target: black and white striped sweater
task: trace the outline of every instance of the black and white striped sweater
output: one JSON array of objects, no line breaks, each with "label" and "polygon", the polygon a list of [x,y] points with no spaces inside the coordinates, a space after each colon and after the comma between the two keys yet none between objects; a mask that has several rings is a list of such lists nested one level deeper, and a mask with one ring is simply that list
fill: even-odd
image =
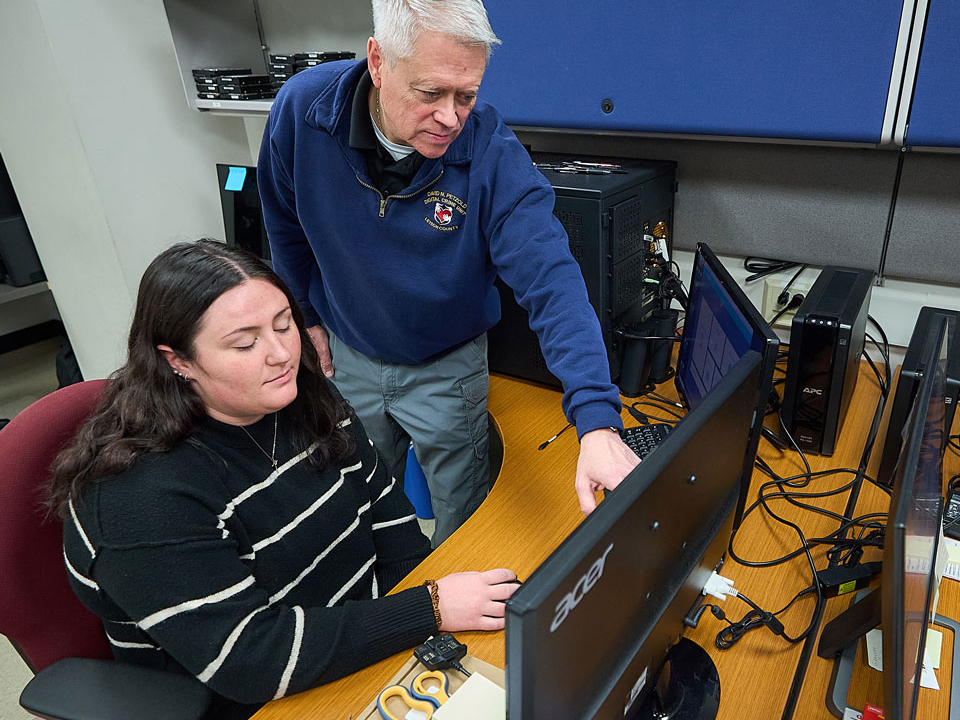
[{"label": "black and white striped sweater", "polygon": [[[429,553],[429,543],[420,531],[410,503],[384,467],[355,417],[342,422],[354,434],[356,450],[336,467],[319,473],[303,460],[312,450],[296,451],[286,442],[288,422],[281,410],[277,446],[278,470],[241,429],[207,418],[190,438],[168,453],[144,455],[122,474],[95,484],[72,507],[64,527],[65,557],[73,588],[85,605],[102,618],[117,659],[191,673],[233,703],[260,703],[329,682],[421,642],[437,630],[428,590],[422,586],[387,597],[383,595]],[[275,419],[269,415],[247,428],[263,448],[272,447]]]}]

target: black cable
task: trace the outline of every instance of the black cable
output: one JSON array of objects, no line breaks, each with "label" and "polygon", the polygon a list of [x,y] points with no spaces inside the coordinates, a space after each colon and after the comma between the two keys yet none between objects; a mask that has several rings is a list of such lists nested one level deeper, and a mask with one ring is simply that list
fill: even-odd
[{"label": "black cable", "polygon": [[787,303],[790,297],[788,291],[792,285],[807,267],[807,265],[803,264],[786,284],[783,288],[778,296],[778,303],[782,305]]},{"label": "black cable", "polygon": [[753,256],[749,256],[744,259],[743,267],[752,274],[746,277],[745,282],[751,282],[777,272],[788,270],[799,265],[801,263]]},{"label": "black cable", "polygon": [[802,303],[804,299],[804,295],[798,293],[793,295],[789,302],[775,314],[769,323],[772,326],[786,313],[799,307]]},{"label": "black cable", "polygon": [[738,621],[731,621],[720,606],[710,603],[705,604],[717,618],[728,623],[728,626],[717,633],[715,640],[716,647],[720,649],[729,649],[749,631],[765,626],[769,627],[774,634],[784,638],[787,642],[794,644],[802,640],[807,636],[806,632],[795,638],[790,637],[784,630],[783,624],[776,618],[788,610],[799,599],[816,591],[815,586],[810,586],[798,592],[783,608],[774,612],[765,611],[740,592],[735,596],[748,604],[752,608]]},{"label": "black cable", "polygon": [[[651,400],[640,400],[634,402],[627,406],[628,411],[632,417],[642,424],[650,424],[651,420],[655,422],[674,424],[683,419],[683,415],[676,412],[671,408],[663,405]],[[640,409],[641,406],[650,406],[671,416],[674,419],[666,418],[660,418],[647,414]]]},{"label": "black cable", "polygon": [[547,440],[542,443],[538,446],[538,450],[542,451],[550,444],[559,438],[566,430],[567,430],[574,426],[568,422],[562,429]]},{"label": "black cable", "polygon": [[682,336],[652,336],[636,334],[622,329],[618,329],[613,331],[614,334],[628,340],[664,340],[676,342],[682,342]]},{"label": "black cable", "polygon": [[960,435],[953,435],[948,437],[947,447],[953,450],[955,453],[960,454]]},{"label": "black cable", "polygon": [[879,433],[879,429],[888,394],[892,379],[889,358],[889,344],[885,333],[882,328],[872,316],[868,315],[868,322],[872,323],[878,330],[884,342],[883,352],[885,361],[885,374],[882,380],[876,366],[869,357],[864,349],[863,353],[876,375],[881,388],[881,393],[876,406],[873,418],[864,447],[858,469],[858,474],[849,496],[844,512],[844,516],[848,517],[852,515],[859,497],[863,479],[866,474],[873,448]]}]

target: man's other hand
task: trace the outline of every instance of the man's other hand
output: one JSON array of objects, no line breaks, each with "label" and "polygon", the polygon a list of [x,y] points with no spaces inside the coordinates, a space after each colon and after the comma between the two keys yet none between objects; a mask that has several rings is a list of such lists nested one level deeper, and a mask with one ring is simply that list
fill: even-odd
[{"label": "man's other hand", "polygon": [[618,486],[623,479],[640,461],[639,457],[623,442],[618,433],[608,428],[603,428],[583,434],[577,468],[575,485],[581,510],[585,515],[589,515],[597,506],[595,492],[603,489],[612,490]]},{"label": "man's other hand", "polygon": [[318,353],[322,372],[328,378],[334,377],[334,370],[332,362],[332,358],[329,347],[329,342],[327,334],[319,324],[315,326],[307,327],[306,331]]}]

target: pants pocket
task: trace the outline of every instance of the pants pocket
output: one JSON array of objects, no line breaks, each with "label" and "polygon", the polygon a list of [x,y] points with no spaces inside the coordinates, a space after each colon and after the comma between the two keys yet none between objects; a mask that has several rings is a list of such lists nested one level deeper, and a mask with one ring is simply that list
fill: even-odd
[{"label": "pants pocket", "polygon": [[487,399],[489,387],[489,376],[485,369],[480,373],[458,381],[463,398],[463,408],[477,459],[481,459],[486,456],[488,445]]}]

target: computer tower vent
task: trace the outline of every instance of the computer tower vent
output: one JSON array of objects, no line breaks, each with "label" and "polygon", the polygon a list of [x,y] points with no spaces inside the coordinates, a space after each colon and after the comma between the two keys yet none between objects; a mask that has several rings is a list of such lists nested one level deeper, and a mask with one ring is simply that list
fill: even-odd
[{"label": "computer tower vent", "polygon": [[611,313],[614,318],[618,316],[624,311],[630,308],[634,303],[643,299],[645,273],[646,275],[645,260],[643,254],[638,254],[631,258],[623,261],[613,267],[613,280],[614,290],[613,301],[611,305]]},{"label": "computer tower vent", "polygon": [[632,200],[621,203],[611,208],[610,212],[613,229],[614,263],[643,249],[644,240],[644,220],[642,214],[642,205],[639,197]]}]

